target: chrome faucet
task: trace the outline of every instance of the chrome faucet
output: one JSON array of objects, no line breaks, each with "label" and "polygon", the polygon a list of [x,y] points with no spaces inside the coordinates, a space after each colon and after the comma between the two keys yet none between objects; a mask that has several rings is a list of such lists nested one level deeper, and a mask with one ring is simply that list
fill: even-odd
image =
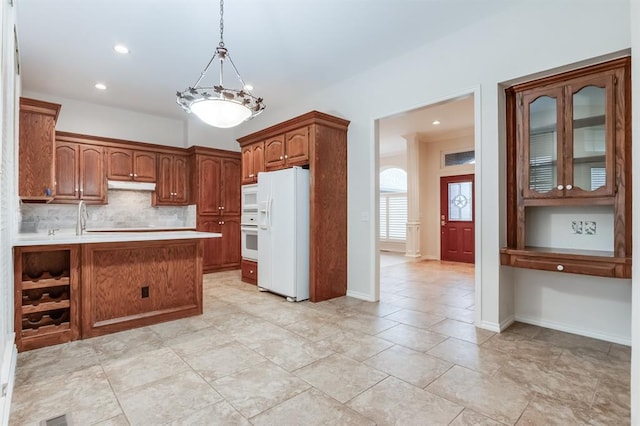
[{"label": "chrome faucet", "polygon": [[76,235],[81,236],[86,228],[86,223],[88,216],[86,205],[84,201],[85,200],[81,200],[78,205],[77,217],[76,230]]}]

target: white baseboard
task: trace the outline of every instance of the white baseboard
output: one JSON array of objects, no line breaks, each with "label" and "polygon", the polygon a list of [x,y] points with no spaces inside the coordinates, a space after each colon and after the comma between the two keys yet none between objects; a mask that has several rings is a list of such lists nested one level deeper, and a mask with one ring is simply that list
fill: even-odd
[{"label": "white baseboard", "polygon": [[440,258],[436,256],[428,255],[422,255],[421,258],[421,260],[440,260]]},{"label": "white baseboard", "polygon": [[532,318],[524,316],[516,315],[514,320],[529,324],[561,331],[593,338],[619,344],[629,346],[631,346],[631,337],[624,337],[597,332],[592,331],[556,322],[541,320],[537,318]]},{"label": "white baseboard", "polygon": [[363,293],[351,290],[347,290],[346,296],[352,297],[370,302],[375,302],[377,301],[368,294]]},{"label": "white baseboard", "polygon": [[481,321],[478,323],[474,325],[479,328],[484,329],[498,333],[501,331],[500,327],[501,326],[497,323],[486,321]]},{"label": "white baseboard", "polygon": [[15,379],[15,372],[17,357],[17,350],[13,338],[7,343],[5,352],[2,355],[2,363],[0,366],[0,392],[3,392],[1,388],[5,383],[7,384],[6,393],[4,396],[0,393],[0,424],[4,425],[8,425],[9,421],[11,401]]},{"label": "white baseboard", "polygon": [[504,331],[505,330],[512,324],[516,321],[515,317],[512,315],[500,322],[500,332]]}]

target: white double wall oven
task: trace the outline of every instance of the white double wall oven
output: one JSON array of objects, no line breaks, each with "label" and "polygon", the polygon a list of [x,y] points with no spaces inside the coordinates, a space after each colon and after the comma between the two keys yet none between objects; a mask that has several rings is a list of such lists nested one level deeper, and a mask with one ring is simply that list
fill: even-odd
[{"label": "white double wall oven", "polygon": [[258,223],[257,219],[258,213],[258,184],[242,185],[242,198],[241,203],[242,207],[241,224],[241,254],[243,259],[254,261],[258,261]]}]

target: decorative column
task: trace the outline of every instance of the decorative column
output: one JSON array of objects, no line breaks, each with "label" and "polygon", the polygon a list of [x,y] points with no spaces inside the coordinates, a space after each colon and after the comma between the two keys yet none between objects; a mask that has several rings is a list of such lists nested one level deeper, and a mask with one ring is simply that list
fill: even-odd
[{"label": "decorative column", "polygon": [[410,257],[417,258],[421,257],[420,248],[420,202],[419,179],[419,141],[417,133],[402,136],[406,139],[406,152],[407,156],[406,160],[407,170],[407,234],[405,252],[405,256]]}]

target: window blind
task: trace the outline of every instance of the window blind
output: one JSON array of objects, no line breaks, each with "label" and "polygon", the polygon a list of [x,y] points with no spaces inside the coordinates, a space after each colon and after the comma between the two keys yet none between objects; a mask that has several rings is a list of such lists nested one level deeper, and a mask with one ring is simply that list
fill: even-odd
[{"label": "window blind", "polygon": [[554,187],[553,176],[555,166],[556,144],[556,132],[550,132],[530,135],[529,146],[529,189],[542,192],[548,192]]},{"label": "window blind", "polygon": [[407,207],[407,193],[381,193],[380,198],[380,241],[385,242],[393,242],[406,241]]}]

